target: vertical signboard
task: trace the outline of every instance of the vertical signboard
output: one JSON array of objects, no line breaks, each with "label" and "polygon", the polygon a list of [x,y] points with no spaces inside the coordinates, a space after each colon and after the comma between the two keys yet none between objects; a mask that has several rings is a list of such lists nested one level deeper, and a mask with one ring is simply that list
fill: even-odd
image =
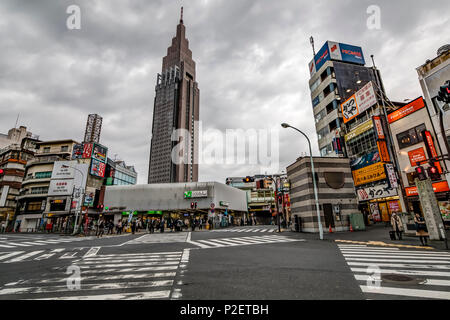
[{"label": "vertical signboard", "polygon": [[388,177],[389,184],[391,188],[396,189],[398,186],[398,182],[397,177],[394,168],[395,167],[391,164],[386,164],[385,166],[387,175]]},{"label": "vertical signboard", "polygon": [[93,144],[91,143],[85,143],[83,147],[83,156],[81,156],[85,159],[90,158],[92,154]]},{"label": "vertical signboard", "polygon": [[380,116],[374,116],[372,117],[373,123],[374,128],[375,126],[375,132],[377,136],[377,140],[383,140],[386,138],[384,132]]}]

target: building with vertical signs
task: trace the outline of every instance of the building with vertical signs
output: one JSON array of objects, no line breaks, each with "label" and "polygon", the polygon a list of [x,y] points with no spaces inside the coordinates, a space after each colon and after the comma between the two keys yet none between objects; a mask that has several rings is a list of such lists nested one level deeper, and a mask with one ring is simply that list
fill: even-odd
[{"label": "building with vertical signs", "polygon": [[84,139],[83,141],[86,143],[98,143],[100,142],[100,138],[102,125],[102,117],[97,114],[89,114],[86,125]]},{"label": "building with vertical signs", "polygon": [[[415,168],[420,165],[426,170],[430,165],[430,159],[441,157],[441,150],[438,146],[437,141],[438,141],[432,119],[423,97],[419,97],[402,107],[389,113],[388,120],[391,130],[395,149],[398,157],[406,202],[407,208],[409,212],[420,212],[422,211],[415,181],[416,175]],[[432,181],[434,191],[440,207],[443,219],[450,222],[450,189],[444,173],[448,170],[445,166],[445,161],[431,161],[438,169],[441,174],[439,179]]]},{"label": "building with vertical signs", "polygon": [[[177,27],[176,35],[172,40],[172,44],[167,50],[167,55],[163,58],[162,71],[157,77],[156,92],[154,103],[151,145],[149,164],[148,183],[198,182],[198,136],[195,127],[199,119],[199,90],[196,78],[196,68],[186,35],[186,28],[183,21],[183,10],[180,21]],[[172,161],[172,150],[182,159],[177,163]],[[175,137],[171,136],[175,133]]]}]

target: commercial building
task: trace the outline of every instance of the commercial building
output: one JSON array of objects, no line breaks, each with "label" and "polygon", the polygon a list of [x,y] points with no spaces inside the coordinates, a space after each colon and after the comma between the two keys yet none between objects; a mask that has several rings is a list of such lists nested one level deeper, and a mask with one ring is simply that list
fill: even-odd
[{"label": "commercial building", "polygon": [[72,149],[78,142],[70,140],[62,140],[39,142],[37,144],[38,150],[35,154],[35,158],[27,162],[25,169],[25,177],[22,183],[19,196],[17,197],[18,205],[16,220],[16,226],[20,225],[20,231],[33,231],[39,228],[42,221],[44,212],[48,211],[56,205],[60,208],[64,205],[64,210],[68,211],[69,205],[68,201],[59,204],[59,201],[52,203],[47,203],[47,199],[55,161],[71,160]]},{"label": "commercial building", "polygon": [[[436,139],[435,141],[437,150],[443,155],[447,155],[450,154],[450,110],[444,110],[444,103],[437,100],[438,93],[441,85],[442,87],[447,80],[450,80],[450,45],[447,44],[439,49],[435,58],[431,60],[427,60],[425,64],[417,68],[420,83],[428,112],[431,118],[432,126],[436,134]],[[449,172],[450,166],[450,161],[446,160],[444,163],[445,171]],[[450,183],[450,173],[447,173],[446,177],[447,183]]]},{"label": "commercial building", "polygon": [[124,161],[120,160],[113,160],[108,157],[106,168],[104,185],[135,185],[137,182],[137,173],[135,170],[134,166],[127,166]]},{"label": "commercial building", "polygon": [[[343,129],[344,120],[340,104],[345,101],[370,81],[376,82],[376,78],[380,79],[380,88],[383,88],[380,75],[376,68],[365,67],[365,61],[362,49],[360,47],[329,41],[327,41],[315,56],[309,65],[310,73],[311,77],[309,83],[320,153],[323,157],[345,157],[347,153],[343,144],[343,137],[345,133]],[[350,130],[369,118],[365,117],[358,120],[354,119],[348,124]]]},{"label": "commercial building", "polygon": [[36,151],[36,143],[39,142],[38,137],[26,131],[26,127],[21,127],[18,129],[14,128],[9,131],[8,135],[3,135],[2,144],[3,146],[0,150],[0,222],[7,220],[10,227],[12,227],[10,221],[14,220],[17,204],[17,198],[19,195],[21,185],[25,175],[25,167],[28,161],[34,158],[34,154]]},{"label": "commercial building", "polygon": [[114,217],[115,222],[133,215],[145,219],[150,216],[156,215],[165,217],[166,219],[171,218],[200,217],[214,220],[215,224],[218,225],[226,220],[229,224],[232,220],[236,221],[242,217],[247,211],[246,193],[245,192],[218,182],[194,182],[192,183],[177,183],[119,186],[106,186],[103,204],[104,204],[104,210],[103,214],[107,217]]},{"label": "commercial building", "polygon": [[[441,151],[438,147],[438,134],[434,131],[433,121],[424,99],[421,96],[403,107],[388,114],[388,118],[399,163],[406,199],[408,212],[421,213],[422,211],[417,190],[415,183],[416,173],[415,169],[418,165],[422,165],[426,170],[430,165],[430,159],[441,156]],[[445,177],[444,172],[446,172],[444,161],[434,161],[433,163],[439,170],[441,174],[439,179],[433,181],[433,186],[444,220],[450,221],[450,192],[449,185]]]},{"label": "commercial building", "polygon": [[[151,146],[149,166],[148,183],[194,182],[198,180],[198,135],[196,125],[199,119],[199,90],[196,78],[196,65],[192,57],[192,53],[185,35],[186,31],[183,21],[183,14],[177,27],[176,35],[172,40],[172,44],[167,51],[167,55],[163,58],[162,73],[157,75],[156,93],[154,101]],[[175,147],[178,152],[174,152],[180,156],[179,161],[172,161],[172,151]],[[181,133],[172,140],[172,133]]]},{"label": "commercial building", "polygon": [[[277,223],[277,202],[278,200],[274,191],[274,181],[278,176],[280,180],[279,189],[279,193],[281,196],[281,203],[278,204],[278,208],[281,214],[280,220],[290,221],[290,197],[289,193],[290,189],[290,184],[285,173],[279,175],[257,175],[245,177],[230,177],[226,179],[226,184],[233,187],[237,188],[246,192],[248,211],[248,216],[244,216],[244,223],[250,222],[251,223],[255,222],[258,224],[269,224],[272,222]],[[250,181],[245,182],[245,178],[250,178]]]},{"label": "commercial building", "polygon": [[296,231],[307,232],[318,232],[319,228],[313,184],[313,178],[316,180],[320,210],[321,221],[324,231],[328,231],[330,226],[335,231],[345,231],[349,230],[350,215],[358,212],[358,203],[354,188],[351,169],[347,158],[340,159],[327,157],[313,157],[315,171],[315,175],[312,174],[310,159],[309,157],[301,157],[294,163],[287,167],[287,172],[288,178],[291,184],[291,200],[292,220],[291,229]]}]

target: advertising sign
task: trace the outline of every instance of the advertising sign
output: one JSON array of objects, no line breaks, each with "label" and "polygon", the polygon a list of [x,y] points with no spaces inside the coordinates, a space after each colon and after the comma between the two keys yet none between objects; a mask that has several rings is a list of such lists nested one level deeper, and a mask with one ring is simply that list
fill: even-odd
[{"label": "advertising sign", "polygon": [[377,143],[379,153],[381,162],[390,162],[390,158],[389,153],[387,147],[386,141],[382,140],[378,140]]},{"label": "advertising sign", "polygon": [[[432,184],[434,192],[437,193],[442,192],[446,192],[450,191],[447,181],[442,181],[440,182],[434,183]],[[409,188],[405,188],[406,196],[417,196],[418,194],[417,187],[407,187]]]},{"label": "advertising sign", "polygon": [[106,164],[95,159],[92,159],[91,167],[90,172],[91,175],[103,178],[105,173],[106,165]]},{"label": "advertising sign", "polygon": [[420,97],[403,107],[395,111],[388,115],[388,123],[392,123],[401,119],[406,116],[415,112],[425,107],[425,103],[422,97]]},{"label": "advertising sign", "polygon": [[309,63],[309,68],[311,78],[316,72],[316,68],[315,64],[314,59]]},{"label": "advertising sign", "polygon": [[184,193],[184,197],[185,199],[198,198],[205,198],[209,195],[207,195],[207,190],[198,190],[194,191],[185,191]]},{"label": "advertising sign", "polygon": [[384,164],[380,162],[375,164],[356,170],[352,172],[355,187],[356,186],[367,184],[376,181],[383,180],[387,178],[384,166]]},{"label": "advertising sign", "polygon": [[48,195],[50,196],[54,196],[71,195],[73,191],[74,184],[74,180],[72,179],[67,179],[61,180],[57,179],[59,180],[51,180],[50,183],[48,191]]},{"label": "advertising sign", "polygon": [[365,61],[361,46],[359,47],[340,43],[339,45],[342,58],[342,61],[359,64],[361,65],[365,65]]},{"label": "advertising sign", "polygon": [[345,139],[346,143],[347,141],[352,139],[369,130],[372,128],[373,128],[374,124],[373,122],[369,120],[360,125],[346,135],[345,134]]},{"label": "advertising sign", "polygon": [[326,61],[330,60],[329,48],[328,47],[328,42],[326,42],[316,55],[314,60],[316,67],[316,71],[318,71]]},{"label": "advertising sign", "polygon": [[334,60],[337,60],[341,61],[342,59],[340,44],[336,42],[328,41],[328,45],[330,54],[330,58]]},{"label": "advertising sign", "polygon": [[378,116],[374,116],[372,117],[374,128],[375,126],[375,132],[377,136],[377,140],[383,140],[386,138],[384,132],[382,125],[381,118]]},{"label": "advertising sign", "polygon": [[106,163],[107,157],[107,148],[99,144],[95,143],[93,147],[92,158],[98,160],[98,161]]},{"label": "advertising sign", "polygon": [[445,220],[450,220],[450,201],[439,201],[438,203],[442,217]]},{"label": "advertising sign", "polygon": [[376,153],[371,153],[355,159],[350,162],[350,164],[352,171],[360,169],[376,163],[381,161],[380,160],[379,152],[374,152]]},{"label": "advertising sign", "polygon": [[[55,161],[54,164],[51,178],[54,179],[73,179],[75,175],[75,170],[72,168],[77,165],[77,161]],[[64,166],[68,166],[65,169]]]},{"label": "advertising sign", "polygon": [[388,208],[386,203],[379,203],[379,207],[381,212],[382,220],[384,222],[388,222],[390,220],[389,215],[389,213]]},{"label": "advertising sign", "polygon": [[414,167],[423,162],[426,162],[426,157],[424,149],[421,147],[419,148],[408,152],[408,156],[410,161],[411,166]]},{"label": "advertising sign", "polygon": [[[430,158],[437,158],[438,156],[433,140],[433,138],[430,131],[426,130],[427,131],[423,131],[422,133],[424,140],[426,146],[427,152]],[[443,172],[439,162],[434,162],[434,163],[438,170],[438,172],[442,174]]]},{"label": "advertising sign", "polygon": [[346,123],[361,113],[365,111],[377,103],[376,97],[372,82],[368,82],[367,84],[343,103],[341,104],[341,108],[343,116],[344,123]]},{"label": "advertising sign", "polygon": [[381,221],[381,218],[378,206],[378,203],[370,203],[370,213],[371,211],[373,221],[377,221],[377,222]]},{"label": "advertising sign", "polygon": [[83,144],[77,144],[73,146],[72,159],[81,159],[83,156]]},{"label": "advertising sign", "polygon": [[389,211],[391,214],[395,212],[401,212],[401,209],[399,201],[395,200],[397,201],[389,201],[388,203]]},{"label": "advertising sign", "polygon": [[391,164],[386,164],[385,167],[388,178],[389,183],[392,188],[397,188],[398,186],[398,182],[397,177],[394,168],[395,167]]},{"label": "advertising sign", "polygon": [[93,144],[91,143],[86,143],[85,145],[84,143],[83,150],[83,156],[81,156],[85,159],[90,158],[92,154],[93,146]]},{"label": "advertising sign", "polygon": [[378,199],[383,198],[396,196],[398,195],[397,190],[391,187],[386,183],[385,184],[379,185],[378,186],[362,188],[357,190],[358,198],[359,201],[366,201]]}]

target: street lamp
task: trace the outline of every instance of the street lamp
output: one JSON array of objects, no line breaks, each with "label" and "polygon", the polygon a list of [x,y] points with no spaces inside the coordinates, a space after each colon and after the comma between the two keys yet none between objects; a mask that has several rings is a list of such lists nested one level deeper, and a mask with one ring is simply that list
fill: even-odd
[{"label": "street lamp", "polygon": [[[78,219],[79,213],[77,210],[76,213],[74,225],[74,229],[72,235],[74,235],[77,233],[78,229]],[[82,176],[82,182],[81,182],[83,185],[84,177],[84,173],[80,170],[74,167],[73,167],[66,165],[62,165],[62,168],[70,168],[75,170],[79,172]],[[82,193],[82,200],[80,206],[80,213],[85,200],[85,191],[82,187],[81,189]],[[70,203],[70,206],[72,206],[72,203]],[[75,186],[74,187],[75,189]]]},{"label": "street lamp", "polygon": [[311,166],[314,190],[316,207],[316,211],[318,220],[319,232],[320,236],[320,240],[323,240],[323,229],[322,227],[320,214],[319,207],[318,194],[316,182],[315,177],[314,162],[313,164],[312,150],[310,140],[307,135],[300,130],[294,127],[293,127],[286,123],[284,123],[280,125],[284,128],[291,128],[299,132],[307,139],[309,147],[310,157]]}]

